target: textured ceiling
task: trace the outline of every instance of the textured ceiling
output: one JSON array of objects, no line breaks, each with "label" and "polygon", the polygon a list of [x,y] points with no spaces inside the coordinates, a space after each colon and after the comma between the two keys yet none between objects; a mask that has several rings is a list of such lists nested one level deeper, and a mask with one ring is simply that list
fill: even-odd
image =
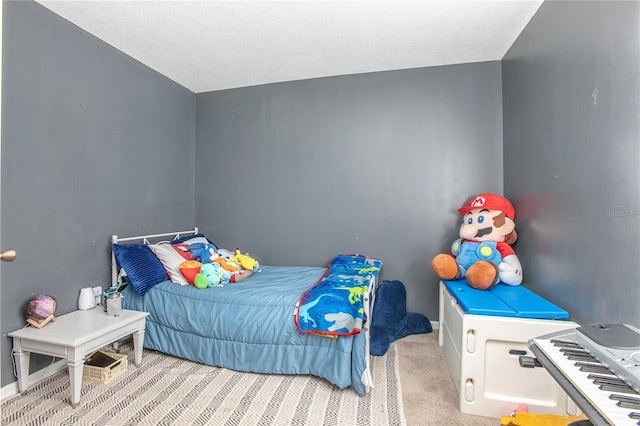
[{"label": "textured ceiling", "polygon": [[85,0],[80,1],[36,0],[42,5],[128,55],[196,93],[285,81],[340,75],[454,64],[501,60],[543,1],[504,0],[500,1],[415,1],[336,1],[151,1],[113,0],[107,1]]}]

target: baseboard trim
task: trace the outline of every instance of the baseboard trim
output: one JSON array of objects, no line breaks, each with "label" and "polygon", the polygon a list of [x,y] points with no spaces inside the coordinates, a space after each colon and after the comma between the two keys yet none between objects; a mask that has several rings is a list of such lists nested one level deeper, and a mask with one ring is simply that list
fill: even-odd
[{"label": "baseboard trim", "polygon": [[[32,374],[30,374],[27,380],[27,386],[28,388],[66,369],[67,367],[67,359],[61,359]],[[16,381],[4,386],[0,390],[0,400],[3,401],[8,398],[18,394],[19,392],[18,382]]]},{"label": "baseboard trim", "polygon": [[439,321],[430,321],[431,325],[433,330],[439,330]]}]

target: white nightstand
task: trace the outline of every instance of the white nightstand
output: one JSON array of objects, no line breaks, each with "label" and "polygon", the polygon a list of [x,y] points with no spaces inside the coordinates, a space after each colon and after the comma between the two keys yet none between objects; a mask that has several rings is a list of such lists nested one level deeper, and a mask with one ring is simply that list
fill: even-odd
[{"label": "white nightstand", "polygon": [[80,398],[84,363],[84,359],[87,354],[129,335],[133,335],[135,362],[136,366],[141,365],[145,323],[145,318],[149,313],[125,310],[117,317],[107,315],[100,306],[86,311],[75,311],[56,318],[55,322],[51,322],[41,329],[33,327],[26,327],[8,334],[13,340],[13,355],[16,363],[19,389],[20,393],[26,393],[30,359],[31,352],[67,359],[70,380],[71,404],[74,408],[78,406]]}]

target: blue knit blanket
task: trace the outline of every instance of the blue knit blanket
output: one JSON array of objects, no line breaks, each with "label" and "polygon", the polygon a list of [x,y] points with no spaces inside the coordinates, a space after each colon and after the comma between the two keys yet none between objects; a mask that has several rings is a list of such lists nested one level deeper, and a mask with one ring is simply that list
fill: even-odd
[{"label": "blue knit blanket", "polygon": [[359,255],[339,255],[332,260],[324,274],[318,281],[300,297],[295,314],[295,320],[298,330],[302,333],[311,333],[329,336],[352,335],[360,333],[362,327],[364,315],[364,305],[363,296],[374,281],[382,266],[382,262],[376,259]]}]

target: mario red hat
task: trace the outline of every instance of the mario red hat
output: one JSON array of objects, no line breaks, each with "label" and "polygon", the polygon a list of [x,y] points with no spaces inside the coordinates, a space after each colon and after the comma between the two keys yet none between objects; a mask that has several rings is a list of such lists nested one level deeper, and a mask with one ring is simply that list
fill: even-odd
[{"label": "mario red hat", "polygon": [[460,214],[464,215],[474,209],[482,208],[492,210],[497,210],[501,211],[509,218],[514,221],[515,217],[515,210],[511,203],[504,197],[496,194],[488,193],[481,193],[474,198],[466,205],[458,210]]}]

